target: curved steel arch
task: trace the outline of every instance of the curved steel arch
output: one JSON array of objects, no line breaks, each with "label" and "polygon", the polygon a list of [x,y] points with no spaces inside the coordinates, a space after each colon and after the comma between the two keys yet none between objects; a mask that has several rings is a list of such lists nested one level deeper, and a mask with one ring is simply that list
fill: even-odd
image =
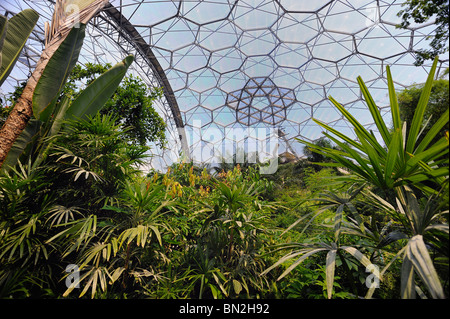
[{"label": "curved steel arch", "polygon": [[[184,154],[187,156],[189,155],[184,125],[180,110],[172,88],[162,67],[153,53],[150,46],[143,38],[133,25],[123,16],[119,10],[111,4],[109,2],[99,14],[98,17],[107,23],[112,24],[116,31],[134,47],[147,61],[148,65],[154,73],[155,76],[159,84],[162,88],[169,107],[172,113],[175,124]],[[96,21],[94,20],[90,22],[95,25]]]},{"label": "curved steel arch", "polygon": [[[174,142],[168,150],[175,154],[182,150],[185,157],[189,157],[189,152],[183,120],[174,93],[165,73],[150,47],[136,29],[121,13],[116,7],[108,3],[89,23],[91,32],[97,31],[116,44],[121,51],[127,53],[136,49],[135,62],[147,76],[145,81],[152,86],[161,86],[165,97],[157,102],[164,116],[170,136],[170,141]],[[0,90],[0,94],[6,98],[19,83],[25,81],[39,58],[38,48],[42,48],[45,40],[43,25],[39,22],[26,45],[16,66],[15,71],[19,70],[15,75],[11,74],[8,80],[2,88],[8,90],[4,92]],[[54,0],[47,0],[35,3],[25,3],[20,0],[8,0],[0,4],[0,13],[7,15],[15,14],[27,6],[38,11],[43,18],[50,19],[52,12],[51,8],[54,4]],[[167,166],[168,162],[163,158],[163,166]]]},{"label": "curved steel arch", "polygon": [[[424,82],[429,64],[418,68],[412,65],[413,51],[425,47],[427,37],[433,33],[433,23],[429,22],[402,30],[395,29],[396,11],[401,4],[401,0],[387,2],[372,0],[351,4],[349,0],[298,1],[294,0],[198,0],[182,1],[176,0],[110,0],[114,3],[106,7],[89,25],[90,36],[85,45],[88,61],[106,62],[117,61],[125,53],[135,53],[134,71],[150,86],[163,86],[164,97],[155,103],[163,114],[170,136],[171,147],[156,155],[166,163],[166,152],[172,155],[182,149],[186,156],[195,157],[192,151],[198,146],[207,150],[219,147],[223,140],[210,140],[200,135],[210,128],[216,128],[224,132],[228,129],[242,126],[229,104],[252,102],[251,96],[247,99],[240,95],[231,100],[232,93],[240,93],[250,79],[269,78],[277,87],[293,90],[294,96],[288,108],[283,98],[272,112],[284,107],[286,112],[279,126],[286,141],[294,141],[295,137],[312,141],[321,136],[322,129],[310,119],[314,118],[333,126],[337,125],[351,135],[351,127],[331,106],[327,96],[333,96],[356,116],[363,118],[367,127],[373,129],[374,125],[369,116],[355,79],[358,74],[365,79],[383,115],[389,115],[388,102],[385,97],[385,65],[392,65],[400,87],[404,88],[415,82]],[[0,8],[10,2],[14,8],[20,7],[19,3],[36,9],[48,18],[53,0],[1,0]],[[27,69],[31,66],[33,55],[27,52],[26,56]],[[440,67],[448,66],[448,54],[441,58]],[[294,145],[295,151],[301,154],[301,144]],[[202,123],[198,128],[194,121]]]}]

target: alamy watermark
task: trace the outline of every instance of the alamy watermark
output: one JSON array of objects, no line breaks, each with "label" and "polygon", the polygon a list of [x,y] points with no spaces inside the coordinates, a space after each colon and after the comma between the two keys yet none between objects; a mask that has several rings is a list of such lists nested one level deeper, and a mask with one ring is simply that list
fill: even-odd
[{"label": "alamy watermark", "polygon": [[370,273],[366,278],[365,283],[366,287],[370,289],[373,288],[379,288],[380,286],[380,273],[378,265],[370,264],[366,267],[366,273]]},{"label": "alamy watermark", "polygon": [[79,267],[75,264],[70,264],[68,265],[67,265],[65,270],[68,275],[65,280],[65,284],[67,288],[80,288],[80,274]]}]

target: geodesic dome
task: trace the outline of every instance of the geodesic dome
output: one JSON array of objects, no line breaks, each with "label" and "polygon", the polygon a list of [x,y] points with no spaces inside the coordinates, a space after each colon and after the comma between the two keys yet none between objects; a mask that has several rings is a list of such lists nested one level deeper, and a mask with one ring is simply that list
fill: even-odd
[{"label": "geodesic dome", "polygon": [[[111,0],[109,5],[90,22],[80,62],[117,62],[131,52],[136,58],[132,72],[138,75],[150,86],[163,86],[164,96],[155,106],[168,125],[169,147],[165,150],[156,149],[151,165],[163,168],[182,155],[200,162],[213,162],[239,148],[256,150],[270,157],[274,152],[266,143],[276,134],[278,142],[276,152],[288,152],[301,157],[303,147],[295,138],[313,141],[322,136],[322,128],[313,122],[314,118],[326,123],[351,136],[353,132],[328,99],[331,95],[371,130],[376,128],[361,95],[356,79],[360,74],[385,117],[390,114],[385,75],[386,66],[390,64],[397,90],[413,84],[425,81],[431,62],[420,67],[414,66],[414,51],[428,46],[435,27],[433,22],[421,25],[413,24],[406,30],[395,28],[401,21],[397,16],[403,1],[387,0],[319,0],[315,1],[295,0]],[[11,74],[10,83],[24,79],[37,61],[42,48],[43,22],[51,19],[52,0],[2,0],[0,10],[9,14],[29,6],[39,12],[41,19],[21,58],[19,65]],[[449,65],[448,55],[440,57],[439,69]]]}]

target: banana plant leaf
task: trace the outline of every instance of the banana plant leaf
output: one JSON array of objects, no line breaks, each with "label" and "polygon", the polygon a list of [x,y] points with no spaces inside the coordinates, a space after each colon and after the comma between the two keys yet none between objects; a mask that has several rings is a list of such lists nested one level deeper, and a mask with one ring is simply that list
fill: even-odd
[{"label": "banana plant leaf", "polygon": [[68,35],[54,53],[48,62],[36,86],[33,96],[33,113],[34,117],[44,122],[48,120],[53,111],[60,93],[66,82],[71,71],[76,64],[83,44],[85,33],[85,25],[81,24],[79,28],[72,28]]},{"label": "banana plant leaf", "polygon": [[29,36],[37,23],[39,16],[37,12],[31,9],[26,9],[6,21],[6,18],[2,16],[0,20],[0,39],[4,38],[2,43],[0,40],[0,50],[1,54],[0,65],[0,87],[12,70],[19,57],[22,50]]},{"label": "banana plant leaf", "polygon": [[134,58],[131,54],[122,61],[118,63],[95,80],[84,90],[81,93],[72,103],[66,113],[66,119],[75,118],[80,118],[89,115],[93,115],[99,111],[110,97],[112,96],[125,75]]}]

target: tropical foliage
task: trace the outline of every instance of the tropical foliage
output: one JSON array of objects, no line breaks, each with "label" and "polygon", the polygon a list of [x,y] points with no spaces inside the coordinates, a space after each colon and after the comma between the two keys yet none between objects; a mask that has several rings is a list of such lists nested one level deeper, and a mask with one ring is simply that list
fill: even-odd
[{"label": "tropical foliage", "polygon": [[[31,118],[11,149],[0,173],[0,298],[282,298],[447,298],[449,289],[448,262],[448,131],[448,107],[437,120],[428,121],[426,116],[433,90],[436,59],[410,119],[403,117],[389,66],[387,72],[391,119],[383,118],[363,80],[356,79],[378,130],[377,135],[367,129],[337,101],[329,98],[354,129],[355,136],[348,136],[317,120],[317,124],[324,128],[324,137],[315,143],[301,141],[308,149],[309,158],[280,166],[276,174],[262,179],[258,165],[249,163],[200,168],[185,162],[175,163],[164,172],[155,171],[143,172],[140,165],[146,161],[148,146],[137,142],[131,131],[136,127],[118,116],[116,107],[127,108],[128,89],[117,89],[137,83],[125,74],[133,60],[132,56],[95,74],[80,91],[75,91],[70,75],[72,70],[83,73],[75,64],[83,42],[84,29],[84,24],[69,31],[46,64],[33,92]],[[149,130],[147,136],[155,142],[161,137],[158,132]]]},{"label": "tropical foliage", "polygon": [[37,22],[39,16],[33,9],[26,9],[8,20],[4,16],[0,15],[0,86],[6,79],[12,70],[28,38]]},{"label": "tropical foliage", "polygon": [[[337,145],[338,149],[301,141],[316,152],[331,158],[337,163],[326,163],[322,165],[334,166],[339,165],[348,169],[352,174],[344,175],[339,181],[350,186],[343,186],[346,191],[342,193],[334,192],[322,193],[320,197],[313,199],[320,208],[313,218],[324,211],[334,210],[333,222],[334,236],[326,240],[313,243],[294,243],[282,244],[279,249],[290,249],[290,252],[265,271],[266,273],[287,260],[296,259],[279,278],[280,279],[311,255],[326,252],[325,264],[328,299],[332,297],[336,261],[338,257],[342,264],[346,264],[348,257],[352,257],[367,269],[373,268],[373,263],[383,264],[384,269],[373,274],[380,280],[397,258],[401,258],[401,296],[405,298],[415,297],[416,292],[425,295],[416,280],[416,274],[420,279],[421,283],[433,298],[444,298],[445,294],[433,260],[427,247],[433,242],[438,244],[432,248],[434,257],[448,267],[448,220],[448,134],[434,142],[434,138],[448,122],[448,108],[420,140],[419,136],[423,133],[424,115],[429,99],[438,60],[436,58],[421,95],[411,122],[407,131],[407,123],[401,121],[398,103],[389,67],[387,67],[387,74],[393,129],[389,130],[376,105],[362,79],[358,78],[360,88],[380,134],[380,139],[387,147],[383,146],[372,132],[367,131],[350,113],[330,96],[330,100],[354,128],[357,140],[348,137],[331,127],[317,120],[314,121],[327,130],[324,135]],[[375,289],[371,286],[366,296],[371,297]],[[356,202],[366,209],[359,211],[355,206]],[[359,193],[364,194],[364,201],[358,200]],[[345,236],[349,236],[351,241],[341,239]],[[361,240],[372,242],[362,244]],[[372,210],[366,211],[368,205]]]},{"label": "tropical foliage", "polygon": [[[162,88],[149,89],[147,85],[138,77],[131,74],[127,74],[121,83],[116,89],[111,97],[105,104],[100,111],[103,114],[114,113],[118,115],[116,123],[120,123],[133,129],[127,131],[126,135],[131,138],[133,142],[143,145],[150,143],[154,143],[160,146],[164,146],[166,141],[165,131],[166,125],[161,117],[154,108],[154,102],[162,96]],[[106,72],[112,66],[109,64],[104,65],[98,64],[86,63],[86,66],[77,65],[74,67],[63,90],[63,93],[73,99],[80,94],[80,87],[84,87],[94,81],[96,77]]]},{"label": "tropical foliage", "polygon": [[[5,160],[14,144],[24,130],[32,116],[36,116],[35,109],[34,94],[40,78],[54,54],[57,50],[61,54],[60,46],[72,46],[72,51],[67,51],[67,56],[62,66],[73,67],[72,63],[76,62],[81,47],[74,44],[81,44],[84,37],[84,31],[75,33],[74,29],[83,29],[83,26],[104,7],[108,0],[82,0],[73,2],[69,4],[62,0],[56,0],[51,25],[47,21],[45,24],[45,47],[38,62],[32,74],[29,78],[21,94],[0,130],[0,167],[4,165]],[[64,71],[57,70],[54,81],[55,87],[49,87],[48,95],[40,96],[37,94],[38,101],[45,104],[39,106],[39,112],[43,111],[44,115],[49,115],[49,111],[54,104],[52,99],[67,79],[68,73]],[[22,20],[26,26],[19,25],[19,28],[13,29],[15,40],[19,39],[23,35],[18,35],[14,32],[22,32],[26,35],[30,33],[32,29],[32,23],[36,23],[38,17],[32,17],[38,15],[32,11],[25,11],[19,14],[26,12]],[[20,41],[16,43],[12,42],[13,46],[17,48],[24,45],[24,39],[22,39],[22,45]],[[11,56],[11,62],[16,60],[21,49],[15,53],[17,57]],[[55,66],[47,68],[47,78],[51,73],[51,68],[55,70]],[[69,5],[76,5],[79,10],[70,9]],[[42,88],[51,81],[46,80],[41,86]],[[66,41],[70,33],[72,43]]]}]

